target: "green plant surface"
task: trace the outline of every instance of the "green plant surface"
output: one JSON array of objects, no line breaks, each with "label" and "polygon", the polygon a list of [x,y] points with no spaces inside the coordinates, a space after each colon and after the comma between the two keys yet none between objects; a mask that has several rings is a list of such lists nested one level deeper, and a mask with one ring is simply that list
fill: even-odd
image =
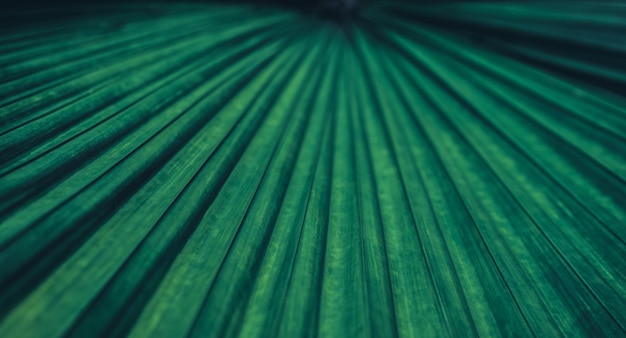
[{"label": "green plant surface", "polygon": [[[614,57],[626,54],[613,31],[625,28],[626,7],[616,4],[514,2],[417,4],[377,2],[340,22],[277,7],[210,3],[85,5],[63,10],[3,13],[17,19],[0,28],[0,337],[456,337],[618,337],[626,334],[626,97],[620,94],[626,66]],[[475,43],[470,34],[480,34],[485,43]],[[604,50],[613,58],[594,57]],[[578,37],[581,25],[591,29]]]}]

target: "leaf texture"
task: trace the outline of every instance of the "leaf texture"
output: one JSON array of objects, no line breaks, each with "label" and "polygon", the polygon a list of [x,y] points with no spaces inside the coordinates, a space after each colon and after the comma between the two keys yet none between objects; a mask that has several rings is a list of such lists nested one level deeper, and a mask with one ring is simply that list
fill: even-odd
[{"label": "leaf texture", "polygon": [[0,42],[0,337],[311,337],[467,337],[471,336],[614,337],[626,335],[626,89],[625,6],[617,2],[499,2],[424,3],[376,2],[339,22],[275,7],[214,3],[85,5],[59,10],[5,12]]}]

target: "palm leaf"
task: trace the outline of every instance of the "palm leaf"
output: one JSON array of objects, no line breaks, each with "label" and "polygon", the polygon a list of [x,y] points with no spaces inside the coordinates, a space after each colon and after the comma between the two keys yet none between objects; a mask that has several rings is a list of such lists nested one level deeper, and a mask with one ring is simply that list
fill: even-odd
[{"label": "palm leaf", "polygon": [[328,18],[278,7],[220,3],[83,5],[51,10],[6,10],[0,47],[0,337],[190,336],[295,337],[532,336],[623,336],[626,332],[626,127],[624,24],[626,7],[616,2],[504,2],[420,3],[375,1],[354,14],[345,8]]}]

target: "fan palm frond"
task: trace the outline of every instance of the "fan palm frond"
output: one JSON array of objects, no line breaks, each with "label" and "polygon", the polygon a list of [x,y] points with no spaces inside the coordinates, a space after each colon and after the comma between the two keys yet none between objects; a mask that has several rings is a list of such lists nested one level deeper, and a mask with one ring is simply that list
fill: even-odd
[{"label": "fan palm frond", "polygon": [[626,6],[614,2],[443,2],[438,4],[378,1],[358,8],[347,3],[335,17],[307,15],[280,7],[220,3],[83,5],[56,10],[10,10],[0,37],[0,337],[178,337],[277,337],[322,336],[326,337],[621,336],[626,333],[626,107],[624,34]]}]

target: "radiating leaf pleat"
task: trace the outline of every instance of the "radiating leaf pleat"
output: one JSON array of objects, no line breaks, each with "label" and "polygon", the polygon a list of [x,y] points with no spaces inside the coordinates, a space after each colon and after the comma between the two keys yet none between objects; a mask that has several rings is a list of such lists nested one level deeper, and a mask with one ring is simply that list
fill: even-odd
[{"label": "radiating leaf pleat", "polygon": [[626,124],[625,5],[609,2],[449,2],[432,4],[388,0],[364,5],[358,14],[311,15],[280,7],[216,3],[77,5],[63,9],[14,9],[0,16],[0,144],[0,337],[312,337],[417,337],[514,336],[617,337],[626,334]]}]

